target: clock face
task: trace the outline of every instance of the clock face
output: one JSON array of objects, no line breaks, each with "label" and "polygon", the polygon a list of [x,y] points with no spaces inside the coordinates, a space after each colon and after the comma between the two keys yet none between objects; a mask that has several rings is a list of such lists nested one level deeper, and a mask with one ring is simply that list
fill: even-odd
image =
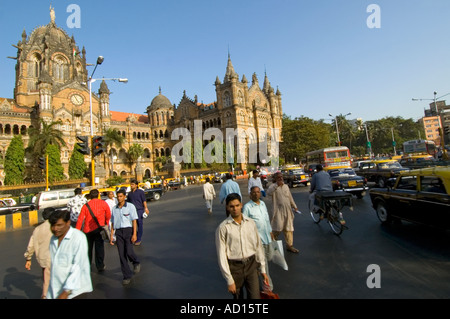
[{"label": "clock face", "polygon": [[84,103],[84,99],[81,95],[77,94],[73,94],[70,98],[71,102],[75,105],[79,106],[83,104]]}]

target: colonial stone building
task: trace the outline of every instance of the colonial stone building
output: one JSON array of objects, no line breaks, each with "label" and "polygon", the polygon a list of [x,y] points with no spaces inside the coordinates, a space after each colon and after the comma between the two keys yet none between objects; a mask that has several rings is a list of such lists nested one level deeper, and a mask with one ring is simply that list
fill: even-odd
[{"label": "colonial stone building", "polygon": [[[154,97],[147,109],[147,114],[135,114],[110,110],[110,92],[105,81],[101,82],[99,91],[92,94],[92,123],[94,135],[102,135],[109,127],[118,130],[125,139],[122,149],[116,149],[114,145],[107,151],[114,154],[114,175],[134,175],[135,167],[130,167],[126,154],[131,145],[137,143],[143,147],[145,153],[138,162],[137,169],[140,177],[153,175],[158,157],[169,156],[176,141],[171,141],[171,133],[175,128],[182,127],[189,129],[194,128],[194,120],[201,120],[203,129],[214,127],[224,130],[228,128],[255,128],[258,135],[261,129],[281,128],[282,112],[281,93],[272,88],[266,74],[262,90],[254,73],[250,87],[244,74],[240,80],[229,58],[223,83],[217,77],[215,82],[217,101],[207,104],[199,103],[196,96],[192,99],[187,96],[185,91],[177,106],[161,93]],[[85,47],[80,50],[73,38],[55,24],[54,12],[51,12],[51,20],[49,24],[35,28],[28,36],[25,30],[16,46],[17,50],[15,85],[13,98],[0,98],[0,156],[3,160],[10,142],[14,135],[21,134],[26,147],[29,139],[28,134],[29,127],[38,127],[41,119],[47,122],[60,121],[59,128],[63,133],[67,146],[61,150],[61,161],[67,176],[70,156],[77,141],[76,135],[90,135],[91,125],[87,64]],[[96,165],[106,166],[104,172],[109,175],[109,157],[104,154],[97,161]],[[3,185],[4,175],[2,161],[0,161],[0,185]],[[33,165],[30,158],[26,157],[26,165]],[[91,159],[86,155],[86,162]]]}]

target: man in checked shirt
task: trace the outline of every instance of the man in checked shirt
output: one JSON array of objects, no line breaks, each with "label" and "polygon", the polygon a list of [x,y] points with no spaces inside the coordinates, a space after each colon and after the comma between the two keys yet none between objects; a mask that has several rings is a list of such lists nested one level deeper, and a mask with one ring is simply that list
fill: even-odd
[{"label": "man in checked shirt", "polygon": [[258,272],[261,272],[265,284],[269,286],[269,280],[265,270],[265,264],[266,262],[260,237],[255,222],[242,214],[242,210],[241,195],[233,193],[226,196],[226,207],[228,218],[221,223],[216,231],[216,247],[220,269],[228,285],[228,291],[233,294],[235,299],[239,299],[243,298],[243,287],[245,286],[248,299],[260,299],[260,293]]}]

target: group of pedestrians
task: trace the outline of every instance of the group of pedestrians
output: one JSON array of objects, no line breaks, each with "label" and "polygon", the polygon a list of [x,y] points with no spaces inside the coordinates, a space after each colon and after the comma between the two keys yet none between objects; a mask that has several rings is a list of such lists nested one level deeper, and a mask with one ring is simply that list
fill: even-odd
[{"label": "group of pedestrians", "polygon": [[[98,189],[92,189],[89,193],[88,200],[83,196],[80,188],[75,189],[75,196],[68,204],[67,209],[46,208],[43,213],[44,222],[34,230],[24,255],[26,259],[25,269],[31,270],[31,259],[34,253],[38,262],[42,269],[44,280],[41,298],[56,299],[64,299],[81,298],[93,290],[91,278],[91,265],[95,250],[94,264],[99,272],[103,272],[106,268],[104,262],[105,253],[104,246],[105,239],[102,234],[104,226],[110,226],[109,244],[117,246],[123,278],[122,285],[128,285],[131,281],[132,276],[140,271],[140,262],[134,251],[134,245],[140,245],[143,231],[143,219],[145,214],[149,214],[144,192],[138,188],[137,180],[132,180],[130,184],[131,190],[128,194],[125,190],[118,190],[114,199],[114,192],[109,193],[107,201],[100,199]],[[134,267],[132,271],[129,265],[130,261]]]},{"label": "group of pedestrians", "polygon": [[[84,198],[79,188],[75,190],[76,196],[69,202],[67,210],[46,209],[43,214],[44,222],[34,230],[25,253],[26,263],[25,267],[29,270],[31,266],[31,258],[34,252],[42,269],[44,280],[42,298],[75,298],[92,291],[91,266],[94,251],[96,269],[100,272],[105,271],[104,256],[104,240],[101,234],[102,226],[111,225],[110,244],[117,246],[123,278],[122,282],[125,286],[130,283],[132,276],[140,271],[141,264],[132,246],[141,244],[144,217],[149,214],[144,192],[138,188],[137,180],[131,180],[129,194],[124,190],[117,191],[115,199],[113,191],[109,193],[106,200],[100,200],[98,190],[94,189],[89,192],[89,201]],[[231,173],[226,175],[227,180],[221,187],[219,194],[219,202],[225,204],[226,218],[216,229],[215,240],[219,266],[221,272],[227,283],[228,291],[236,298],[244,298],[244,286],[249,299],[260,299],[261,286],[273,291],[273,282],[269,274],[268,260],[271,252],[270,243],[278,239],[282,232],[286,243],[286,251],[294,253],[300,252],[293,246],[294,218],[294,211],[299,211],[288,186],[284,184],[282,173],[278,172],[273,175],[273,182],[267,190],[267,196],[272,197],[272,218],[269,217],[268,209],[261,197],[265,195],[257,170],[249,180],[248,187],[249,202],[243,204],[239,184],[233,181]],[[216,194],[213,186],[207,178],[203,188],[203,194],[209,214],[212,214],[212,204]],[[326,189],[332,183],[321,172],[311,181],[311,192]],[[133,270],[129,267],[132,262]]]},{"label": "group of pedestrians", "polygon": [[[221,188],[219,198],[221,203],[225,202],[227,218],[222,222],[216,230],[216,247],[220,270],[227,283],[229,292],[237,299],[243,298],[243,290],[245,286],[248,299],[259,299],[261,290],[273,290],[273,282],[269,275],[268,261],[271,252],[270,243],[278,239],[279,235],[283,232],[287,251],[294,253],[300,252],[293,245],[293,228],[294,212],[298,210],[288,186],[284,184],[282,173],[278,172],[273,175],[273,182],[267,190],[267,195],[272,197],[272,219],[270,220],[268,209],[261,197],[266,195],[259,176],[259,172],[255,170],[248,183],[248,189],[250,201],[243,206],[242,201],[242,195],[237,183],[228,178]],[[262,275],[261,279],[258,274]]]}]

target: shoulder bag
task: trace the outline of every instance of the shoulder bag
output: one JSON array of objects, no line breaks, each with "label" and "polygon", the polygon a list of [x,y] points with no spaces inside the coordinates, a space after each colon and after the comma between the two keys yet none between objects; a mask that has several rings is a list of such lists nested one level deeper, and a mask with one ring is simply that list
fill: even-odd
[{"label": "shoulder bag", "polygon": [[110,231],[109,226],[105,224],[105,226],[100,226],[100,225],[96,217],[93,213],[88,203],[84,204],[86,205],[89,211],[91,216],[98,226],[100,230],[103,240],[110,240]]}]

